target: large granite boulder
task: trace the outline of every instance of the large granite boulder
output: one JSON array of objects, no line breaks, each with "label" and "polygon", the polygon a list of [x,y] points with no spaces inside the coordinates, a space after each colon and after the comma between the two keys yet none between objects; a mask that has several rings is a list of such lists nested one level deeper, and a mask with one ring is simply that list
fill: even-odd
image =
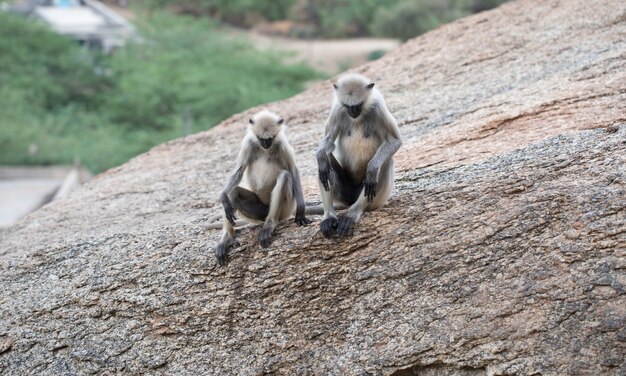
[{"label": "large granite boulder", "polygon": [[[375,375],[626,375],[626,28],[626,8],[621,0],[515,1],[453,23],[410,41],[380,60],[355,69],[375,80],[400,125],[405,144],[396,156],[396,192],[384,209],[364,215],[350,238],[327,240],[319,233],[319,217],[308,227],[297,227],[291,220],[281,224],[269,250],[258,247],[255,227],[243,227],[227,268],[217,266],[213,254],[220,232],[206,229],[208,219],[220,212],[217,196],[230,169],[252,109],[229,119],[212,130],[165,144],[97,177],[69,196],[45,206],[0,237],[0,374],[59,374]],[[314,154],[330,104],[331,85],[325,81],[292,99],[263,106],[284,115],[301,170],[307,201],[319,201]]]}]

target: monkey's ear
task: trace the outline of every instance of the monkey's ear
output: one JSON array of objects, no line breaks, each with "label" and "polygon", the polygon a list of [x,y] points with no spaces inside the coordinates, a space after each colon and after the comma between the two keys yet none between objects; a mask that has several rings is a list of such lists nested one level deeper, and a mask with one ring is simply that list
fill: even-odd
[{"label": "monkey's ear", "polygon": [[337,85],[333,83],[333,86],[336,91],[338,88],[338,86]]},{"label": "monkey's ear", "polygon": [[284,120],[283,118],[280,119],[276,122],[280,125],[283,124]]},{"label": "monkey's ear", "polygon": [[251,117],[249,120],[249,124],[254,124],[254,121]]},{"label": "monkey's ear", "polygon": [[374,87],[375,83],[371,83],[367,85],[367,89],[372,89]]}]

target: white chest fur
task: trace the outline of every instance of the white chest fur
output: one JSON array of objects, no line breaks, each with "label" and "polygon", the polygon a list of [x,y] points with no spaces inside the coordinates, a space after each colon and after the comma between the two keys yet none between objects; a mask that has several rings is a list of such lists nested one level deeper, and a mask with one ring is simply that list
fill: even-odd
[{"label": "white chest fur", "polygon": [[344,168],[348,170],[355,180],[360,181],[364,179],[368,163],[374,156],[381,143],[376,134],[368,133],[361,125],[356,124],[352,129],[341,137],[336,144],[337,150],[337,156],[338,160]]},{"label": "white chest fur", "polygon": [[271,193],[276,183],[279,174],[283,168],[276,160],[265,156],[261,156],[250,164],[246,172],[246,184],[252,191],[256,192],[262,202],[268,204],[270,201]]}]

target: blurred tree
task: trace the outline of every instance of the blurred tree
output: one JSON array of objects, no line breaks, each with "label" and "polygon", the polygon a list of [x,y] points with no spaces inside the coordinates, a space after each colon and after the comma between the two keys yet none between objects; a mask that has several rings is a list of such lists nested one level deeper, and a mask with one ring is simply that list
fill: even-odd
[{"label": "blurred tree", "polygon": [[179,121],[185,107],[189,108],[194,124],[212,125],[232,114],[257,104],[276,100],[288,94],[295,94],[303,89],[303,82],[319,76],[310,69],[302,65],[282,65],[279,53],[260,53],[244,40],[214,33],[211,22],[157,13],[147,24],[141,25],[142,34],[149,42],[125,48],[112,56],[110,67],[115,80],[114,95],[107,95],[103,100],[111,116],[116,122],[133,127],[144,127],[164,129]]},{"label": "blurred tree", "polygon": [[371,26],[371,30],[372,34],[379,36],[399,38],[405,40],[425,32],[434,28],[443,23],[449,22],[462,16],[467,13],[463,6],[459,6],[459,1],[451,0],[404,0],[391,7],[382,7],[377,10],[375,19]]},{"label": "blurred tree", "polygon": [[288,19],[296,23],[296,29],[308,30],[297,34],[309,37],[313,35],[321,37],[358,37],[372,35],[407,39],[420,34],[437,26],[468,14],[492,8],[507,0],[329,0],[175,0],[144,0],[150,9],[160,9],[166,5],[177,12],[202,16],[207,15],[217,20],[243,27],[250,27],[262,22]]},{"label": "blurred tree", "polygon": [[101,63],[102,56],[76,47],[73,41],[52,32],[44,25],[0,12],[0,63],[0,90],[3,98],[15,98],[20,97],[30,105],[32,109],[55,109],[73,102],[88,105],[93,105],[94,94],[105,89],[110,83],[106,77],[97,74],[94,67]]},{"label": "blurred tree", "polygon": [[299,0],[292,8],[290,15],[294,21],[299,22],[303,17],[310,22],[315,22],[317,29],[317,34],[327,37],[351,37],[364,36],[369,34],[369,25],[372,21],[377,9],[390,4],[394,4],[397,0],[340,0],[336,1],[328,0]]},{"label": "blurred tree", "polygon": [[371,35],[399,38],[405,40],[417,36],[438,26],[470,14],[492,8],[508,0],[403,0],[392,6],[378,8],[370,29]]},{"label": "blurred tree", "polygon": [[[303,65],[285,65],[281,63],[282,54],[260,52],[245,41],[233,38],[216,30],[208,20],[200,20],[155,12],[150,20],[138,23],[144,42],[125,46],[110,56],[98,55],[54,33],[41,25],[19,17],[0,13],[0,35],[9,37],[0,38],[0,122],[0,164],[32,164],[71,163],[77,157],[89,168],[96,172],[119,164],[159,143],[184,135],[185,112],[192,132],[207,129],[230,115],[256,105],[288,97],[303,90],[305,82],[321,76]],[[38,149],[36,155],[29,153],[32,144]]]},{"label": "blurred tree", "polygon": [[248,27],[252,26],[256,23],[268,20],[272,21],[286,19],[288,10],[294,4],[296,0],[199,0],[145,0],[144,5],[153,10],[159,10],[166,6],[172,7],[177,13],[198,16],[207,15],[219,21],[227,22],[236,25]]},{"label": "blurred tree", "polygon": [[476,13],[497,7],[498,6],[507,1],[508,0],[467,0],[467,5],[466,3],[467,8],[472,12],[470,13]]}]

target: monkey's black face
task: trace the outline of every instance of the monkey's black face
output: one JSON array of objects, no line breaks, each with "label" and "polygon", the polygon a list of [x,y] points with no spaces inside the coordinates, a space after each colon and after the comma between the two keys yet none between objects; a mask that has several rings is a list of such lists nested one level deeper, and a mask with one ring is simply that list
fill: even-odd
[{"label": "monkey's black face", "polygon": [[348,115],[354,119],[356,119],[361,113],[363,105],[363,103],[359,103],[361,104],[351,106],[345,105],[343,106],[345,107],[348,114]]},{"label": "monkey's black face", "polygon": [[273,138],[258,138],[259,140],[260,145],[265,149],[269,149],[271,147],[273,140]]}]

